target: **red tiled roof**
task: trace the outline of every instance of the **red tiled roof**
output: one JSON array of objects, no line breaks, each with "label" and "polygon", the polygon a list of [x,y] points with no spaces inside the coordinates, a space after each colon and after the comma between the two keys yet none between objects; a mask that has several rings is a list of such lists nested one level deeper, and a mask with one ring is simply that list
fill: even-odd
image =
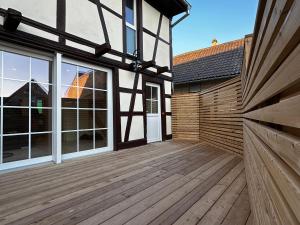
[{"label": "red tiled roof", "polygon": [[201,58],[214,55],[232,50],[239,48],[244,46],[244,39],[241,39],[237,40],[225,43],[210,47],[193,51],[185,53],[178,55],[173,58],[173,64],[176,65],[184,63],[195,60]]}]

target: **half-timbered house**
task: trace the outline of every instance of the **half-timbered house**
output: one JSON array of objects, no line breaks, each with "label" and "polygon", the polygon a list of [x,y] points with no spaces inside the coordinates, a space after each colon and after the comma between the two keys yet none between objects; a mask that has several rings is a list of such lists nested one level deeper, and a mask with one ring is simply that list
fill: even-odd
[{"label": "half-timbered house", "polygon": [[[108,151],[112,151],[169,139],[172,137],[171,122],[172,66],[172,27],[188,14],[190,6],[185,0],[167,0],[161,1],[147,0],[0,0],[0,87],[1,91],[0,150],[0,170],[50,161],[58,163],[65,159]],[[173,16],[183,13],[179,21],[172,21]]]}]

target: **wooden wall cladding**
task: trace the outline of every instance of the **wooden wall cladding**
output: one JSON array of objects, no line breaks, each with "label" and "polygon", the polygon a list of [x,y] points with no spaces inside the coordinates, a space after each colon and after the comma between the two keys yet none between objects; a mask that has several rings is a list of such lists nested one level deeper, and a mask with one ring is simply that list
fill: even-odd
[{"label": "wooden wall cladding", "polygon": [[241,77],[239,76],[233,79],[232,79],[205,91],[200,93],[199,98],[199,113],[200,117],[199,124],[199,136],[200,140],[205,141],[216,147],[241,155],[243,154],[243,128],[242,123],[241,100]]},{"label": "wooden wall cladding", "polygon": [[199,93],[193,94],[178,94],[172,96],[172,132],[174,140],[182,140],[199,141]]},{"label": "wooden wall cladding", "polygon": [[300,0],[260,0],[249,61],[248,65],[242,75],[243,85],[242,104],[244,112],[244,158],[252,212],[254,216],[255,224],[260,225],[293,225],[300,224]]}]

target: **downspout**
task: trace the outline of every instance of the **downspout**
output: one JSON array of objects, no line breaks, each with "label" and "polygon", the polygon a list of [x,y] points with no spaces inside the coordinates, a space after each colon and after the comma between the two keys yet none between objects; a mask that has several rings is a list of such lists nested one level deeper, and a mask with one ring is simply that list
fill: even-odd
[{"label": "downspout", "polygon": [[185,10],[185,14],[176,21],[171,25],[172,29],[174,27],[190,15],[190,11],[192,6],[186,1],[184,0],[185,2],[188,6],[186,12]]}]

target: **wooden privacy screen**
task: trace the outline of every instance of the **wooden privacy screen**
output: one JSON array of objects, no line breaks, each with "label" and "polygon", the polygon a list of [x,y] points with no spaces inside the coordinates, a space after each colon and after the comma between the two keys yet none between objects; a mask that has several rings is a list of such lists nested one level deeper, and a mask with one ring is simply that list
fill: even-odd
[{"label": "wooden privacy screen", "polygon": [[181,94],[172,96],[172,129],[173,139],[177,140],[182,139],[182,140],[199,141],[199,94]]},{"label": "wooden privacy screen", "polygon": [[243,72],[243,90],[244,128],[244,158],[252,212],[257,225],[300,225],[300,219],[300,43],[300,0],[260,0],[249,63]]},{"label": "wooden privacy screen", "polygon": [[243,142],[241,104],[241,81],[240,76],[237,77],[200,93],[199,98],[200,103],[199,106],[200,110],[199,113],[200,117],[199,132],[199,136],[200,140],[205,141],[221,149],[230,151],[241,155],[243,151]]},{"label": "wooden privacy screen", "polygon": [[242,132],[241,103],[241,82],[240,76],[200,93],[179,94],[172,97],[173,137],[176,140],[180,139],[196,141],[205,141],[216,147],[233,152],[238,154],[242,154],[243,141],[242,140],[243,135]]}]

